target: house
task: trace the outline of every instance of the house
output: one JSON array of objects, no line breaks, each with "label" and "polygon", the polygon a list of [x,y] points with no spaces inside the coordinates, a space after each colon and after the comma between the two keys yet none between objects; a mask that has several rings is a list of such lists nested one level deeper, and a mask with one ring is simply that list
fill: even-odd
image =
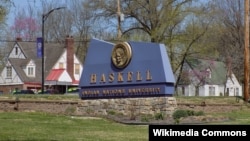
[{"label": "house", "polygon": [[232,71],[230,63],[227,63],[227,65],[223,62],[211,60],[199,59],[191,59],[185,61],[181,77],[177,87],[177,91],[178,95],[189,96],[242,96],[242,87]]},{"label": "house", "polygon": [[[9,93],[15,90],[28,89],[37,90],[35,91],[41,90],[42,82],[42,58],[37,56],[37,49],[36,42],[24,42],[19,38],[17,38],[16,42],[14,42],[13,46],[9,53],[7,57],[5,66],[2,70],[0,74],[0,91],[3,93]],[[65,39],[65,43],[45,43],[44,66],[44,86],[45,86],[44,90],[49,89],[57,89],[61,93],[65,93],[69,87],[78,87],[79,81],[83,67],[81,62],[76,56],[74,52],[74,40],[72,37],[68,37]]]}]

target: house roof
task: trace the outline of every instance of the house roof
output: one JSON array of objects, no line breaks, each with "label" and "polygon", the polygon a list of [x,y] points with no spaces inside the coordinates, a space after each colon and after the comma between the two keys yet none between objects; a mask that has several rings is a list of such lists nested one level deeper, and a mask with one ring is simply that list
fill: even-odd
[{"label": "house roof", "polygon": [[[26,83],[29,82],[37,82],[41,83],[42,75],[41,76],[42,70],[42,60],[41,58],[37,58],[37,53],[36,42],[15,42],[16,45],[17,43],[22,50],[27,58],[28,59],[21,59],[9,58],[9,60],[18,74],[18,75],[22,81]],[[44,69],[44,73],[45,79],[49,72],[58,59],[62,54],[65,50],[65,45],[61,43],[56,43],[58,44],[52,43],[45,43],[45,48],[44,65],[45,63]],[[36,66],[36,72],[35,77],[27,77],[27,76],[23,70],[23,67],[27,65],[27,63],[31,60],[32,60],[35,62]]]},{"label": "house roof", "polygon": [[41,72],[40,70],[42,69],[36,69],[36,73],[35,77],[27,77],[27,76],[23,70],[23,68],[25,65],[26,64],[27,64],[30,59],[21,59],[13,58],[9,58],[9,60],[18,75],[22,81],[26,83],[29,82],[33,82],[40,83],[41,81],[41,75],[37,75],[42,73]]},{"label": "house roof", "polygon": [[[192,76],[197,78],[201,81],[204,81],[204,83],[209,84],[219,85],[225,83],[227,78],[227,70],[226,65],[222,62],[213,60],[197,59],[189,59],[191,60],[186,60],[185,66],[183,72],[189,73],[187,74],[185,74],[190,76],[190,73],[194,73],[193,74]],[[211,73],[211,77],[210,78],[206,76],[209,72],[208,71],[212,72]],[[185,80],[182,78],[180,83],[185,84],[183,83],[187,83],[187,80],[186,82],[182,82]],[[188,78],[190,82],[192,78]],[[202,79],[204,80],[201,80]]]},{"label": "house roof", "polygon": [[46,79],[46,83],[49,85],[74,85],[76,84],[72,83],[72,79],[66,70],[67,69],[52,69]]},{"label": "house roof", "polygon": [[65,69],[53,69],[53,71],[52,69],[50,73],[47,77],[46,80],[49,81],[57,81],[58,80]]}]

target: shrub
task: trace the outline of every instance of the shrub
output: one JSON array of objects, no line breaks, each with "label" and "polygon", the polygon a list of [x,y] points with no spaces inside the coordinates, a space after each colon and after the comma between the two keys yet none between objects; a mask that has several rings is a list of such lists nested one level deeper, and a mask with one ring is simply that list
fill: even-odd
[{"label": "shrub", "polygon": [[114,110],[110,110],[106,112],[110,115],[115,115],[116,112]]},{"label": "shrub", "polygon": [[153,115],[149,114],[144,114],[142,115],[141,116],[141,121],[144,122],[148,122],[153,119],[154,119]]},{"label": "shrub", "polygon": [[195,112],[191,110],[187,110],[187,114],[188,116],[192,116],[195,115]]},{"label": "shrub", "polygon": [[160,113],[156,113],[155,115],[155,119],[158,120],[163,120],[164,119],[164,115],[161,111]]},{"label": "shrub", "polygon": [[185,110],[176,110],[173,114],[173,116],[174,120],[178,120],[182,117],[187,117],[188,115],[187,111]]},{"label": "shrub", "polygon": [[200,116],[204,115],[204,112],[202,111],[197,111],[199,112],[196,112],[195,111],[194,116]]},{"label": "shrub", "polygon": [[172,115],[174,120],[175,120],[176,123],[179,123],[180,119],[181,118],[191,116],[199,116],[204,115],[204,112],[202,111],[194,112],[196,111],[188,110],[177,110],[172,114],[174,115]]},{"label": "shrub", "polygon": [[147,116],[142,116],[141,119],[142,122],[149,122],[149,117]]}]

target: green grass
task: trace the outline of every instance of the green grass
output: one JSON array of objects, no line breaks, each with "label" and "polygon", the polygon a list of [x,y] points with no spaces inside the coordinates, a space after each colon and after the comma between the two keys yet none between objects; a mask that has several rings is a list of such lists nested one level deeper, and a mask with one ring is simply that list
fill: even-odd
[{"label": "green grass", "polygon": [[175,97],[177,101],[177,103],[188,103],[197,104],[201,104],[201,102],[205,102],[207,104],[239,104],[244,102],[242,97],[233,97],[217,96],[202,96],[204,97],[200,96],[175,96]]},{"label": "green grass", "polygon": [[12,141],[16,140],[20,141],[28,141],[26,140],[34,141],[41,140],[45,141],[49,140],[50,141],[119,141],[144,141],[148,140],[148,126],[128,125],[121,124],[100,118],[93,118],[65,116],[61,116],[43,113],[36,113],[14,112],[2,112],[0,115],[0,124],[1,122],[0,131],[0,141]]},{"label": "green grass", "polygon": [[[95,118],[71,116],[57,115],[44,113],[32,112],[2,112],[0,115],[0,141],[119,141],[148,141],[148,125],[129,125],[121,124],[108,120],[101,118]],[[230,117],[231,119],[230,121],[218,123],[208,123],[211,124],[250,124],[250,114],[249,110],[242,109],[242,110],[235,111],[228,113],[216,113],[215,117],[216,116],[222,116],[222,115]]]},{"label": "green grass", "polygon": [[248,108],[246,108],[244,109],[225,113],[215,113],[212,115],[216,117],[220,116],[229,117],[230,120],[228,121],[217,123],[208,123],[211,124],[243,124],[250,125],[250,109]]},{"label": "green grass", "polygon": [[[101,118],[91,118],[50,114],[46,113],[28,112],[0,112],[0,141],[60,141],[129,141],[148,141],[148,125],[129,125],[121,124],[114,122]],[[177,103],[183,102],[184,103],[194,103],[199,104],[204,101],[208,104],[242,104],[244,108],[230,112],[214,113],[209,113],[209,115],[220,117],[228,117],[231,119],[228,121],[212,123],[212,122],[207,124],[250,124],[250,111],[249,104],[244,103],[242,100],[238,101],[235,97],[176,97]],[[71,100],[75,101],[80,100],[78,95],[1,95],[0,98],[1,100],[8,99],[16,100],[17,98],[20,100],[66,100]]]}]

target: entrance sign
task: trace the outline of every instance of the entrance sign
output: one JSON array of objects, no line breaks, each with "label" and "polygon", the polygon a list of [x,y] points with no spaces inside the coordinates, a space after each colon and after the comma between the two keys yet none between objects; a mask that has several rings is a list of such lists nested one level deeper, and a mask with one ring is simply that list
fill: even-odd
[{"label": "entrance sign", "polygon": [[175,80],[169,60],[165,46],[162,44],[142,42],[123,42],[115,44],[108,42],[96,39],[91,39],[86,57],[82,74],[79,85],[80,88],[79,95],[81,99],[91,99],[108,98],[145,97],[168,96],[172,96],[174,92],[174,88]]}]

